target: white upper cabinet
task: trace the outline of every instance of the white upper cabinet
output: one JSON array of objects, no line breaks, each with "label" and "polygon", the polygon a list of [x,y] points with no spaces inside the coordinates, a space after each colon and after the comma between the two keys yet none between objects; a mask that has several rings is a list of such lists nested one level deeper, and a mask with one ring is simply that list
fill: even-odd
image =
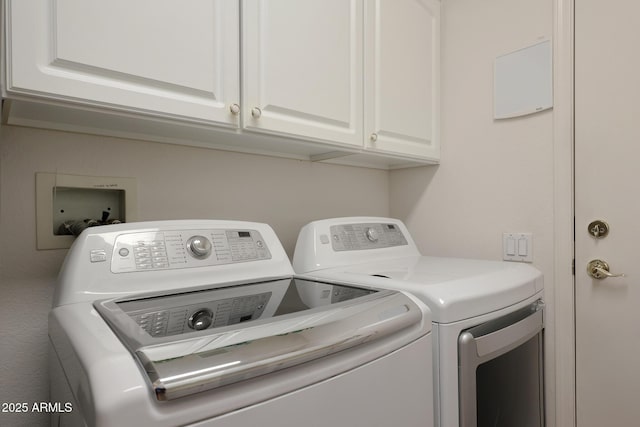
[{"label": "white upper cabinet", "polygon": [[243,4],[243,107],[245,128],[318,139],[361,147],[368,151],[434,161],[439,159],[438,113],[439,109],[439,34],[440,0],[261,0],[246,0]]},{"label": "white upper cabinet", "polygon": [[439,137],[439,43],[440,0],[366,0],[365,5],[365,100],[364,104],[365,114],[364,122],[365,146],[370,150],[391,153],[402,153],[411,157],[437,160],[440,154]]},{"label": "white upper cabinet", "polygon": [[46,96],[51,99],[84,103],[101,107],[129,110],[168,117],[238,126],[238,116],[230,111],[231,104],[239,104],[239,11],[238,1],[220,0],[199,0],[180,2],[173,0],[109,0],[6,0],[8,65],[5,90],[13,96]]},{"label": "white upper cabinet", "polygon": [[439,0],[109,0],[3,0],[3,96],[10,101],[3,104],[4,123],[151,140],[354,165],[392,168],[439,162]]},{"label": "white upper cabinet", "polygon": [[245,0],[243,4],[242,38],[243,42],[243,106],[244,128],[322,140],[346,145],[362,147],[363,123],[362,94],[363,76],[362,57],[363,17],[362,0]]}]

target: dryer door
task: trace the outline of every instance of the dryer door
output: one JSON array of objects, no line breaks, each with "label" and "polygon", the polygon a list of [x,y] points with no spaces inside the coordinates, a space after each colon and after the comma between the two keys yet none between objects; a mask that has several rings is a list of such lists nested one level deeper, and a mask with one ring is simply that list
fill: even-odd
[{"label": "dryer door", "polygon": [[543,306],[540,301],[515,312],[464,331],[458,338],[458,357],[460,412],[460,427],[540,427],[544,426],[543,371]]}]

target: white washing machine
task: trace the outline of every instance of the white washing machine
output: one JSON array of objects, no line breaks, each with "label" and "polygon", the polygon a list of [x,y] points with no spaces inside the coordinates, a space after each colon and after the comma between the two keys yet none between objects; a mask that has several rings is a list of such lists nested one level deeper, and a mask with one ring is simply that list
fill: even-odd
[{"label": "white washing machine", "polygon": [[528,264],[421,256],[404,223],[396,219],[368,217],[354,217],[315,221],[303,227],[298,238],[293,263],[296,273],[311,280],[330,280],[355,285],[409,291],[428,305],[432,312],[434,344],[435,423],[442,427],[472,426],[539,427],[544,425],[543,348],[544,315],[543,294],[543,279],[540,272]]},{"label": "white washing machine", "polygon": [[432,399],[432,369],[422,362],[432,356],[430,310],[415,297],[403,293],[329,281],[319,282],[293,278],[293,268],[273,230],[267,225],[247,222],[202,220],[135,223],[89,228],[78,237],[69,252],[60,273],[49,322],[52,403],[57,402],[66,410],[52,416],[52,426],[173,426],[184,425],[224,427],[269,426],[431,426],[432,406],[423,403]]}]

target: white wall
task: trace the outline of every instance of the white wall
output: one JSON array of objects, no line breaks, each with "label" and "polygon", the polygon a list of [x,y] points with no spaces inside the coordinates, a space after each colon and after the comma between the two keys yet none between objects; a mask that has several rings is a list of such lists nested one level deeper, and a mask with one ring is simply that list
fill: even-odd
[{"label": "white wall", "polygon": [[[36,251],[35,240],[35,172],[52,172],[87,175],[136,177],[138,185],[138,211],[140,220],[204,218],[249,220],[269,223],[283,242],[288,254],[292,255],[299,228],[307,222],[325,217],[359,215],[389,215],[388,175],[386,171],[338,166],[171,145],[15,127],[0,127],[0,402],[37,402],[49,400],[47,361],[47,320],[55,279],[66,250]],[[46,414],[9,414],[0,412],[0,425],[45,425],[48,421]]]},{"label": "white wall", "polygon": [[[549,306],[553,301],[554,246],[553,111],[507,120],[493,121],[493,62],[495,57],[534,43],[541,37],[551,39],[553,29],[553,0],[444,0],[442,4],[442,91],[441,112],[442,161],[439,166],[394,171],[390,173],[390,215],[405,219],[423,254],[491,259],[502,259],[502,232],[533,232],[534,263],[545,275],[546,297]],[[550,306],[547,312],[546,346],[547,354],[547,407],[550,418],[549,425],[553,425],[554,405],[553,379],[555,375],[553,361],[553,310]]]}]

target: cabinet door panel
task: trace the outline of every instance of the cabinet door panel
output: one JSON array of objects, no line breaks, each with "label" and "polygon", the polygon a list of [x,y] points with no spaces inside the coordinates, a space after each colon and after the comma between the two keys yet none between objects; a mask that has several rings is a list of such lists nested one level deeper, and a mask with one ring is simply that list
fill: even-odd
[{"label": "cabinet door panel", "polygon": [[[362,145],[362,59],[362,14],[361,1],[329,0],[324,1],[308,0],[251,0],[243,3],[243,35],[244,61],[243,70],[245,127],[356,145]],[[260,116],[256,117],[252,110],[256,107],[260,109]]]},{"label": "cabinet door panel", "polygon": [[366,3],[365,62],[365,134],[368,148],[373,150],[402,153],[412,156],[437,159],[439,155],[438,132],[439,86],[439,16],[440,4],[438,0],[378,0]]},{"label": "cabinet door panel", "polygon": [[239,29],[238,1],[224,0],[199,0],[188,2],[173,0],[114,0],[107,2],[92,0],[15,0],[8,2],[9,35],[9,68],[7,89],[11,92],[70,100],[183,117],[234,124],[238,119],[228,111],[228,104],[239,102]]}]

